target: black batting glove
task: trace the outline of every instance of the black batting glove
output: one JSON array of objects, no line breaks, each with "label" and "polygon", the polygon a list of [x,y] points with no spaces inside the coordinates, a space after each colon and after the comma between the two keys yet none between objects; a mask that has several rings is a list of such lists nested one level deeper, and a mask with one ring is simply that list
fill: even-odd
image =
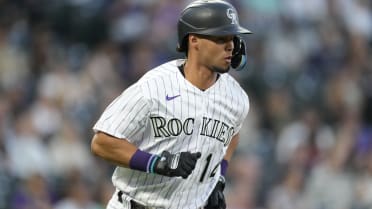
[{"label": "black batting glove", "polygon": [[165,176],[174,177],[180,176],[185,179],[191,174],[195,167],[197,160],[200,158],[201,154],[200,152],[193,153],[187,152],[182,152],[174,154],[172,154],[167,151],[163,151],[163,152],[159,158],[154,162],[154,170],[153,168],[154,173],[160,174]]},{"label": "black batting glove", "polygon": [[203,208],[206,209],[226,209],[226,205],[224,196],[223,191],[225,187],[225,178],[222,176],[220,176],[220,178],[218,182],[208,199],[207,205]]}]

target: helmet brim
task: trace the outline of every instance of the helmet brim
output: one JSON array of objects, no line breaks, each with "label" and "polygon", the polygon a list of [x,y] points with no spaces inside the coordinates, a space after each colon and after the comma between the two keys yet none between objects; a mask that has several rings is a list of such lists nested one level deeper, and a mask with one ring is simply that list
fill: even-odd
[{"label": "helmet brim", "polygon": [[233,25],[230,26],[220,27],[201,30],[200,29],[193,33],[198,34],[204,35],[219,36],[233,35],[246,34],[251,34],[253,33],[249,30],[243,27],[236,25],[231,24]]}]

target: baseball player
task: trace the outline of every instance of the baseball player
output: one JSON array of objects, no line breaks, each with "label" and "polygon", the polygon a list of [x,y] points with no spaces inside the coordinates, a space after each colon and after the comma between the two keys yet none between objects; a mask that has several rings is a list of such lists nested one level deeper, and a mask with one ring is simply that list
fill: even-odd
[{"label": "baseball player", "polygon": [[249,106],[248,96],[236,81],[227,73],[231,68],[239,69],[245,66],[245,43],[238,35],[252,33],[240,26],[236,9],[228,2],[216,0],[199,0],[191,3],[182,11],[178,23],[178,51],[185,53],[186,58],[168,62],[149,71],[133,85],[129,87],[108,106],[94,126],[95,135],[92,140],[91,147],[93,153],[117,165],[112,177],[112,181],[116,190],[107,206],[108,209],[136,209],[140,208],[173,209],[222,209],[226,208],[223,192],[224,186],[224,176],[230,159],[238,143],[239,131],[248,112]]}]

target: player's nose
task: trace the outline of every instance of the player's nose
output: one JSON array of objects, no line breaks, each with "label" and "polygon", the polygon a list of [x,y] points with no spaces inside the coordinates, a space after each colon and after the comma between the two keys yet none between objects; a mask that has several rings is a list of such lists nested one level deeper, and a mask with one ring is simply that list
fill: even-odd
[{"label": "player's nose", "polygon": [[233,40],[228,40],[230,41],[226,42],[225,46],[225,50],[229,52],[232,52],[234,48],[234,44]]}]

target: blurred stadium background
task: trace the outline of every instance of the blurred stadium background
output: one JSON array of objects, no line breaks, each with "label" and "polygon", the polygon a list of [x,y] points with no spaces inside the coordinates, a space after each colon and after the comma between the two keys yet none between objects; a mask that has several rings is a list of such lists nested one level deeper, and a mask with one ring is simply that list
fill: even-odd
[{"label": "blurred stadium background", "polygon": [[[225,191],[229,209],[372,209],[372,14],[372,2],[368,0],[230,0],[240,14],[241,24],[253,31],[254,35],[246,36],[249,64],[244,71],[232,73],[240,82],[250,96],[251,109],[241,135],[241,142],[228,171],[228,184]],[[90,141],[93,133],[91,127],[108,103],[149,69],[165,61],[183,56],[176,52],[176,24],[179,13],[189,0],[0,0],[0,209],[103,209],[113,190],[110,179],[114,167],[90,154]]]}]

